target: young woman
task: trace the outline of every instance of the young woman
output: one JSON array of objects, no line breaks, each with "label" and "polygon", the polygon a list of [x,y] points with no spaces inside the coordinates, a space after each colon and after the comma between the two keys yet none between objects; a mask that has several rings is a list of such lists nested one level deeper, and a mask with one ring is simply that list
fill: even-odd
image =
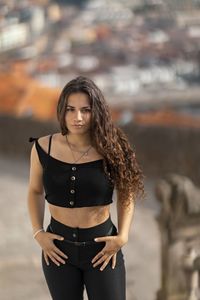
[{"label": "young woman", "polygon": [[[85,286],[89,300],[126,300],[126,274],[123,254],[121,249],[127,242],[134,209],[135,197],[144,192],[143,183],[143,175],[137,163],[134,152],[130,146],[124,133],[113,124],[109,110],[101,91],[91,80],[85,77],[80,76],[67,83],[61,93],[57,107],[57,115],[60,126],[60,132],[39,138],[30,138],[34,143],[31,153],[30,176],[28,199],[28,208],[33,230],[33,236],[41,247],[42,257],[42,265],[45,277],[52,299],[57,300],[82,300],[84,286]],[[113,189],[116,189],[117,201],[118,227],[113,224],[110,214],[110,205],[113,201]],[[45,198],[47,201],[51,216],[50,223],[47,228],[43,229]]]}]

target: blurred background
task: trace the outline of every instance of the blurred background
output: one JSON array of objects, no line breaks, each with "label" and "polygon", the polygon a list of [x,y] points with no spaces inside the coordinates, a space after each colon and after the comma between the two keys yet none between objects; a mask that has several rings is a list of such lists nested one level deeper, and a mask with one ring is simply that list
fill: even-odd
[{"label": "blurred background", "polygon": [[[200,156],[200,15],[200,0],[92,0],[88,1],[74,0],[37,0],[0,0],[0,188],[1,192],[0,227],[0,292],[2,300],[46,300],[50,298],[43,276],[40,263],[40,248],[32,238],[32,232],[27,211],[27,195],[29,171],[29,160],[31,145],[28,141],[30,136],[39,137],[59,130],[56,118],[56,106],[60,91],[68,81],[79,75],[89,76],[102,90],[110,107],[113,119],[127,134],[136,152],[137,157],[145,176],[146,199],[137,203],[129,242],[124,248],[127,270],[127,300],[157,300],[159,290],[163,284],[162,265],[163,256],[161,232],[159,228],[158,216],[162,207],[156,196],[155,187],[159,179],[171,173],[186,177],[198,186],[200,178],[199,160]],[[164,300],[169,298],[164,296],[158,299]],[[114,221],[116,212],[113,205]],[[47,223],[49,219],[48,213],[45,218]],[[186,297],[173,299],[191,299]]]}]

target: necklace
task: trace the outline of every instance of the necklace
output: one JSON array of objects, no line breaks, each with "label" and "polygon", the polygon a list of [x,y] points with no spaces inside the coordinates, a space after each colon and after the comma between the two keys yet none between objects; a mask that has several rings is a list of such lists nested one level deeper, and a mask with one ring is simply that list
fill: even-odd
[{"label": "necklace", "polygon": [[[89,150],[93,147],[90,145],[86,151],[84,151],[72,150],[71,144],[70,144],[68,140],[67,135],[66,136],[66,140],[72,154],[74,161],[74,163],[78,162],[83,156],[87,156],[89,152]],[[81,154],[81,155],[77,160],[75,157],[73,151],[76,152],[82,153]]]}]

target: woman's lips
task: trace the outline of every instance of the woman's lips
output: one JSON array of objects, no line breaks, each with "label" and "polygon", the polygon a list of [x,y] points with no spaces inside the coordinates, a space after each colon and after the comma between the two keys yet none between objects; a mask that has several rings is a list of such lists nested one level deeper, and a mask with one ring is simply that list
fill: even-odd
[{"label": "woman's lips", "polygon": [[78,128],[82,128],[84,126],[82,125],[72,125],[73,127]]}]

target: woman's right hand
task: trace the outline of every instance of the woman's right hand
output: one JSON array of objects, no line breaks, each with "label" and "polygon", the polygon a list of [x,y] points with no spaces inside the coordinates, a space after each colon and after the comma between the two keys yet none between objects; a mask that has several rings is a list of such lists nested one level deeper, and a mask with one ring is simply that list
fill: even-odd
[{"label": "woman's right hand", "polygon": [[56,247],[53,240],[57,239],[57,240],[61,241],[65,239],[61,236],[49,232],[45,232],[41,231],[43,232],[39,232],[35,238],[40,245],[43,250],[44,258],[46,262],[47,265],[49,265],[49,258],[58,266],[60,266],[60,263],[65,264],[65,260],[63,258],[67,259],[68,258],[60,249]]}]

